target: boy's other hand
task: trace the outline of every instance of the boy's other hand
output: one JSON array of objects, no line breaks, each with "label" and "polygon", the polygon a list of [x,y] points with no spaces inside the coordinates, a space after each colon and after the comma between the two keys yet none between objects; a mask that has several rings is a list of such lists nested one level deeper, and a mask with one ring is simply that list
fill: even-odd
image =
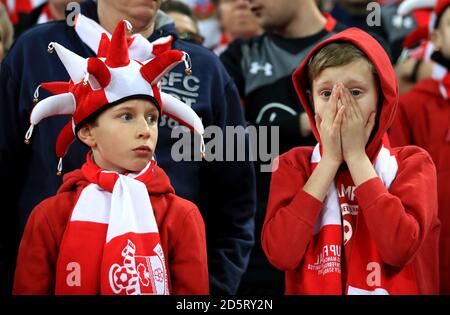
[{"label": "boy's other hand", "polygon": [[300,132],[301,136],[306,138],[307,137],[311,135],[312,131],[308,115],[304,112],[299,115],[299,120]]},{"label": "boy's other hand", "polygon": [[315,116],[316,125],[320,135],[322,148],[323,148],[323,160],[329,160],[340,164],[343,162],[343,158],[341,140],[341,126],[344,112],[344,108],[338,107],[338,101],[340,92],[344,87],[340,85],[334,85],[330,99],[322,117],[317,114]]},{"label": "boy's other hand", "polygon": [[348,163],[349,160],[353,160],[366,156],[365,148],[375,124],[375,114],[373,111],[366,121],[360,108],[353,96],[347,88],[342,88],[340,92],[338,103],[341,108],[345,108],[342,122],[341,131],[342,147],[343,159]]}]

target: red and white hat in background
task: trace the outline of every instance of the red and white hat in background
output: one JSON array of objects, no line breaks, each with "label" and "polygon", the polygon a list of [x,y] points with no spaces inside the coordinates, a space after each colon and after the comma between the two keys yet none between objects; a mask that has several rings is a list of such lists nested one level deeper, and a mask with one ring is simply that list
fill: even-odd
[{"label": "red and white hat in background", "polygon": [[[415,18],[418,25],[416,31],[410,35],[413,36],[412,34],[416,33],[414,36],[418,38],[423,37],[425,35],[428,37],[431,32],[436,28],[436,24],[442,14],[447,7],[450,6],[450,0],[404,0],[399,6],[397,10],[397,14],[394,23],[397,27],[402,27],[403,21],[406,16],[413,14]],[[414,38],[410,38],[409,42],[413,41]],[[423,29],[426,28],[428,32]]]},{"label": "red and white hat in background", "polygon": [[[419,60],[430,61],[431,57],[435,50],[434,44],[430,41],[430,35],[436,28],[443,13],[450,5],[450,0],[405,0],[400,5],[398,9],[397,14],[399,21],[405,17],[419,10],[425,10],[429,12],[429,17],[420,21],[423,23],[419,23],[418,28],[407,37],[404,42],[404,48],[408,51],[408,55],[413,58]],[[447,68],[433,61],[432,78],[440,82],[439,88],[443,97],[447,100],[450,95],[450,91],[448,88],[450,81],[450,77]],[[412,49],[418,43],[420,43],[419,47]]]},{"label": "red and white hat in background", "polygon": [[[397,14],[394,20],[394,25],[399,28],[402,27],[407,16],[413,16],[417,25],[416,29],[409,34],[405,39],[402,46],[407,50],[409,56],[415,59],[428,60],[435,49],[429,39],[431,20],[434,8],[436,4],[436,0],[404,0],[399,6],[397,10]],[[418,44],[420,47],[416,48]]]},{"label": "red and white hat in background", "polygon": [[[61,174],[62,166],[62,160],[76,136],[76,127],[87,118],[105,106],[135,98],[147,98],[153,101],[160,111],[181,123],[201,136],[201,154],[204,155],[205,148],[203,138],[204,129],[201,120],[189,106],[176,98],[160,90],[159,81],[163,76],[181,62],[185,63],[187,76],[192,73],[189,56],[184,52],[177,50],[170,50],[168,45],[163,45],[166,49],[154,49],[153,53],[155,57],[143,62],[136,61],[129,58],[127,31],[131,31],[131,24],[127,21],[120,21],[110,41],[106,36],[102,36],[99,52],[104,51],[97,57],[83,58],[55,42],[50,43],[48,47],[49,53],[55,51],[66,69],[70,77],[70,82],[53,82],[43,83],[36,89],[34,97],[35,104],[30,117],[30,127],[25,136],[25,143],[29,143],[34,127],[43,119],[51,116],[62,115],[72,116],[72,120],[63,128],[58,137],[56,144],[56,154],[59,159],[58,168],[58,174]],[[54,95],[39,101],[38,94],[40,86]]]}]

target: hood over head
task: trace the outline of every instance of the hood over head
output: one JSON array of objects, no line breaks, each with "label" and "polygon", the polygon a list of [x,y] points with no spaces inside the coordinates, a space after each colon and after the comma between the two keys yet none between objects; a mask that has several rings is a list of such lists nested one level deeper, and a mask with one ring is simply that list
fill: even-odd
[{"label": "hood over head", "polygon": [[331,37],[318,44],[309,54],[304,61],[292,75],[294,86],[302,104],[310,120],[312,131],[316,139],[321,142],[319,134],[315,123],[313,107],[308,96],[307,91],[311,89],[311,83],[308,73],[308,62],[320,49],[329,44],[333,43],[346,42],[352,44],[364,53],[374,66],[378,77],[379,85],[379,100],[375,127],[370,141],[366,147],[367,154],[371,159],[376,154],[382,143],[384,135],[394,120],[398,102],[398,86],[395,73],[388,56],[383,48],[372,36],[361,30],[356,28],[350,28]]}]

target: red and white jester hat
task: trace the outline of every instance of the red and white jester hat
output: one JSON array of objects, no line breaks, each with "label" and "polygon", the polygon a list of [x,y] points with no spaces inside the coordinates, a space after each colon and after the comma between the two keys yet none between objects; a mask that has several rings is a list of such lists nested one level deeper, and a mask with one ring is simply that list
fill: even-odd
[{"label": "red and white jester hat", "polygon": [[[49,43],[49,52],[56,52],[71,78],[70,82],[54,82],[42,83],[36,90],[34,97],[36,104],[31,112],[30,121],[31,125],[25,136],[25,143],[29,143],[33,131],[33,127],[45,118],[57,115],[72,115],[72,120],[61,130],[56,143],[56,153],[59,158],[58,172],[60,176],[62,167],[62,160],[76,136],[75,131],[78,124],[103,107],[112,103],[117,103],[135,97],[147,97],[155,101],[159,107],[160,111],[175,119],[201,136],[201,154],[204,155],[203,126],[199,117],[188,105],[170,95],[160,91],[159,82],[162,76],[181,62],[185,63],[187,75],[191,74],[190,60],[187,54],[178,50],[159,50],[155,57],[144,62],[130,60],[128,52],[127,31],[131,31],[131,24],[125,20],[118,23],[110,42],[104,40],[100,46],[108,45],[106,52],[106,57],[96,57],[84,58],[74,53],[55,42]],[[38,92],[40,86],[54,95],[38,102]]]},{"label": "red and white jester hat", "polygon": [[412,12],[416,10],[428,10],[432,11],[428,27],[429,31],[433,31],[436,27],[437,22],[447,7],[450,6],[450,0],[404,0],[399,6],[397,12],[397,19],[394,23],[397,25],[401,25],[403,18],[408,15]]}]

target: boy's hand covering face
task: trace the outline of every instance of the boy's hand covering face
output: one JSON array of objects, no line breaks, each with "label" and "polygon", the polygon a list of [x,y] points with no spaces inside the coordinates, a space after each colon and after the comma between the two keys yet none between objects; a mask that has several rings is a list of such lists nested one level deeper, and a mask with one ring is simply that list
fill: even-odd
[{"label": "boy's hand covering face", "polygon": [[338,106],[344,112],[342,121],[341,130],[342,151],[343,157],[345,161],[355,156],[365,154],[365,148],[375,124],[375,112],[371,113],[366,123],[361,110],[358,104],[353,96],[347,88],[342,88],[339,93]]},{"label": "boy's hand covering face", "polygon": [[329,159],[335,162],[342,163],[343,159],[341,140],[341,127],[344,111],[342,107],[338,107],[338,103],[340,92],[343,88],[342,85],[337,84],[333,86],[332,94],[326,107],[322,119],[317,113],[315,116],[316,125],[321,139],[323,151],[323,159]]}]

